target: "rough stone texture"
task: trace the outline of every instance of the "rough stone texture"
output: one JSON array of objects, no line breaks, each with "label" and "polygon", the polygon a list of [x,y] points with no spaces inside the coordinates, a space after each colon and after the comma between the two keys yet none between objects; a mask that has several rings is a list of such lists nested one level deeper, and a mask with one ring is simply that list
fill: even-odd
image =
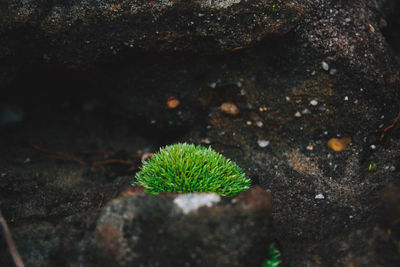
[{"label": "rough stone texture", "polygon": [[[104,259],[102,266],[260,266],[265,258],[266,244],[272,241],[273,235],[270,213],[271,209],[271,194],[256,186],[232,199],[227,199],[201,206],[187,213],[174,201],[184,195],[163,194],[155,196],[151,196],[143,192],[136,192],[122,196],[110,202],[104,209],[98,220],[96,231],[100,258]],[[209,198],[209,194],[191,194],[186,197]]]},{"label": "rough stone texture", "polygon": [[299,14],[292,4],[283,4],[283,1],[238,1],[227,0],[211,1],[205,0],[191,1],[173,0],[141,1],[135,0],[105,1],[101,0],[69,1],[23,0],[6,0],[0,6],[0,35],[4,41],[0,43],[0,58],[16,57],[41,58],[45,61],[57,62],[77,67],[84,67],[100,61],[107,61],[119,53],[137,49],[164,52],[180,51],[211,52],[225,51],[239,47],[253,45],[269,34],[283,34],[293,28]]}]

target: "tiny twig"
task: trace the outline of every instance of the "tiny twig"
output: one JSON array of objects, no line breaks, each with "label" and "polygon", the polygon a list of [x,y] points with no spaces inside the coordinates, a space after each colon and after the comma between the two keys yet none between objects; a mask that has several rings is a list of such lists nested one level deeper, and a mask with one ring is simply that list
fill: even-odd
[{"label": "tiny twig", "polygon": [[130,161],[126,160],[114,159],[110,159],[108,160],[107,160],[95,162],[92,163],[92,166],[98,167],[103,170],[105,165],[114,164],[119,164],[126,165],[130,166],[129,170],[133,170],[135,169],[135,165]]},{"label": "tiny twig", "polygon": [[387,127],[381,131],[383,131],[383,132],[380,137],[380,141],[382,141],[384,138],[387,132],[388,131],[394,127],[395,127],[395,126],[399,120],[400,118],[400,111],[397,116],[392,123],[392,124]]},{"label": "tiny twig", "polygon": [[[70,154],[63,152],[58,152],[52,153],[46,149],[40,147],[30,142],[28,142],[30,146],[41,154],[48,158],[53,159],[66,160],[75,162],[81,165],[85,165],[89,163],[87,162],[82,160]],[[126,165],[130,166],[129,171],[132,171],[136,169],[136,166],[132,162],[128,160],[114,159],[108,159],[108,160],[93,162],[91,165],[100,169],[105,172],[105,165],[115,164],[119,164]],[[117,153],[115,152],[98,152],[96,154],[110,155],[114,155]]]},{"label": "tiny twig", "polygon": [[6,239],[7,244],[9,248],[10,253],[16,266],[19,267],[23,267],[25,266],[20,255],[12,238],[11,233],[6,222],[6,221],[3,216],[1,210],[0,211],[0,223],[2,226]]},{"label": "tiny twig", "polygon": [[99,185],[97,188],[98,193],[100,197],[99,206],[99,208],[102,208],[104,199],[104,195],[101,190]]}]

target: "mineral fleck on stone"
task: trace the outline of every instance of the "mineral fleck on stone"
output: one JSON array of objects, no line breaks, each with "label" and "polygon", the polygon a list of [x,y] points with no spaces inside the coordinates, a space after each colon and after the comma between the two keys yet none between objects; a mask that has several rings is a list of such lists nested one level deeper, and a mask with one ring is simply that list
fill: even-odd
[{"label": "mineral fleck on stone", "polygon": [[234,116],[238,115],[239,113],[240,112],[238,107],[234,104],[230,102],[224,102],[220,107],[221,111],[226,114]]}]

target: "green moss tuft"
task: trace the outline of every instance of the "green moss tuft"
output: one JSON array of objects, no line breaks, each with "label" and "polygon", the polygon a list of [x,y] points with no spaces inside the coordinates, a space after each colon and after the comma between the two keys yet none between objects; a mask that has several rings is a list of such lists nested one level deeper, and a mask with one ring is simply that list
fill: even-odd
[{"label": "green moss tuft", "polygon": [[144,186],[147,192],[151,194],[155,194],[163,192],[175,192],[179,193],[198,192],[214,192],[224,196],[233,196],[240,192],[248,189],[251,184],[251,180],[247,178],[243,170],[229,159],[209,148],[183,143],[178,143],[163,148],[149,159],[143,162],[141,169],[136,175],[136,181],[131,184]]}]

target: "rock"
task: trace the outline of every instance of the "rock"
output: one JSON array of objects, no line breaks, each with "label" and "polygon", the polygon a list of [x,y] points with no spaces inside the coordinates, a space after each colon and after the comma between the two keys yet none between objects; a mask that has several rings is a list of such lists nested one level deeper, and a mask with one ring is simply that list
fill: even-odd
[{"label": "rock", "polygon": [[167,259],[169,266],[260,266],[267,256],[266,249],[272,240],[271,201],[271,194],[256,186],[232,199],[224,199],[213,193],[171,194],[149,195],[142,191],[118,197],[110,202],[103,210],[97,223],[96,234],[98,245],[98,259],[102,266],[163,266]]},{"label": "rock", "polygon": [[[231,0],[209,1],[204,0],[190,1],[155,0],[150,2],[133,0],[115,1],[88,1],[72,0],[66,4],[59,0],[54,2],[31,0],[10,0],[0,6],[0,34],[16,39],[29,40],[28,46],[40,53],[45,55],[46,61],[56,61],[78,66],[86,65],[99,57],[105,58],[114,56],[122,51],[139,49],[162,52],[186,51],[205,52],[233,50],[235,47],[248,46],[258,42],[266,36],[286,33],[296,26],[295,22],[299,16],[298,11],[291,5],[276,5],[276,1],[251,1]],[[26,32],[18,36],[14,36],[11,32],[17,33],[20,28],[29,29],[29,34],[25,36]]]},{"label": "rock", "polygon": [[326,71],[330,70],[329,69],[329,67],[328,63],[327,63],[324,61],[322,61],[321,64],[322,69]]},{"label": "rock", "polygon": [[270,141],[266,140],[258,140],[257,142],[259,146],[259,147],[263,148],[267,147],[270,143]]},{"label": "rock", "polygon": [[342,137],[344,138],[331,138],[328,142],[327,144],[329,148],[330,148],[334,151],[339,152],[345,150],[347,147],[351,142],[351,138],[347,137]]},{"label": "rock", "polygon": [[238,115],[239,113],[240,112],[238,107],[234,104],[230,102],[224,102],[220,107],[220,109],[223,113],[234,116]]},{"label": "rock", "polygon": [[176,98],[175,97],[171,97],[167,100],[167,104],[166,102],[168,108],[170,109],[174,109],[178,107],[180,105],[180,101]]}]

